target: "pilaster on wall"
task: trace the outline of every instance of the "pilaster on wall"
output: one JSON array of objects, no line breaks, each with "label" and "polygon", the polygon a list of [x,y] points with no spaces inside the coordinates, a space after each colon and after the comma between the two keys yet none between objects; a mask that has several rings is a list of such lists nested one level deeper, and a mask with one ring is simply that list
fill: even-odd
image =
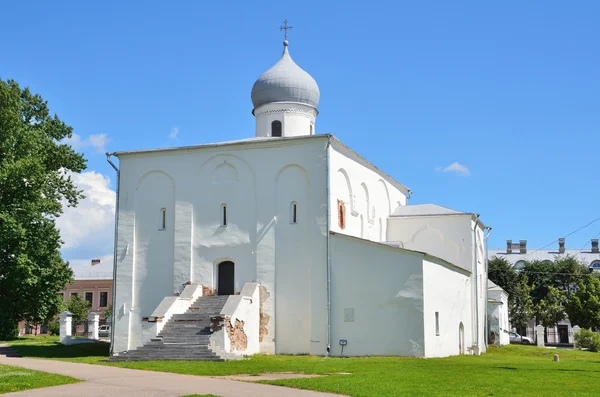
[{"label": "pilaster on wall", "polygon": [[193,281],[193,275],[192,270],[193,266],[192,259],[192,252],[193,246],[192,242],[193,226],[193,205],[189,203],[177,201],[175,207],[175,230],[174,241],[175,245],[174,250],[174,275],[173,280],[174,284],[173,291],[181,291],[182,287],[185,283]]}]

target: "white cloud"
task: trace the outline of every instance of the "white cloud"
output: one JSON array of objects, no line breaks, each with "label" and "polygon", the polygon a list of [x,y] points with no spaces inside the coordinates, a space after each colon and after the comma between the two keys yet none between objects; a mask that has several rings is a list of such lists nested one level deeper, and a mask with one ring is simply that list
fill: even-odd
[{"label": "white cloud", "polygon": [[453,172],[460,176],[469,176],[471,173],[469,169],[465,166],[457,162],[453,162],[453,163],[445,167],[436,167],[436,171],[439,172]]},{"label": "white cloud", "polygon": [[170,135],[169,133],[169,138],[173,139],[177,139],[177,137],[180,131],[178,127],[173,127],[171,130]]},{"label": "white cloud", "polygon": [[96,134],[88,136],[87,138],[82,140],[80,134],[73,133],[71,138],[66,138],[61,142],[72,146],[76,150],[89,148],[93,148],[98,153],[105,153],[106,149],[105,148],[109,141],[108,134]]},{"label": "white cloud", "polygon": [[94,171],[78,174],[71,174],[72,179],[79,190],[83,190],[83,194],[87,197],[80,201],[76,208],[64,206],[64,212],[56,221],[64,244],[62,248],[65,259],[70,260],[69,255],[78,258],[101,258],[112,252],[113,247],[116,194],[110,187],[110,178]]}]

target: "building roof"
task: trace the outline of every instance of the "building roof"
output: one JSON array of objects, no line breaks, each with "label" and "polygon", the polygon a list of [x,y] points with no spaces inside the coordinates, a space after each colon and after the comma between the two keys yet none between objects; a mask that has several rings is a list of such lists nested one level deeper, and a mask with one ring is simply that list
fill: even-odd
[{"label": "building roof", "polygon": [[417,204],[413,205],[399,206],[390,216],[399,217],[422,216],[449,215],[472,215],[471,213],[467,213],[454,210],[439,205],[433,204]]},{"label": "building roof", "polygon": [[488,249],[488,258],[498,257],[507,259],[513,265],[520,261],[532,261],[537,260],[542,261],[546,260],[553,261],[555,258],[560,257],[572,256],[576,258],[586,265],[590,265],[593,261],[600,261],[600,253],[592,253],[590,249],[566,249],[564,254],[560,254],[557,249],[536,249],[528,248],[526,254],[521,254],[518,252],[510,254],[506,254],[506,249]]},{"label": "building roof", "polygon": [[260,76],[254,84],[251,93],[251,98],[255,108],[268,103],[279,102],[292,102],[305,104],[316,108],[320,98],[320,90],[314,78],[296,64],[292,59],[289,53],[287,41],[284,41],[284,50],[282,56],[276,64]]},{"label": "building roof", "polygon": [[113,265],[112,258],[109,258],[96,265],[92,265],[90,261],[82,260],[71,261],[70,264],[74,274],[74,280],[113,280]]},{"label": "building roof", "polygon": [[286,137],[254,137],[228,141],[179,147],[147,149],[109,153],[118,157],[122,156],[151,154],[155,153],[173,151],[184,151],[199,150],[211,148],[226,148],[230,146],[243,145],[264,145],[281,146],[302,140],[311,139],[329,139],[338,149],[342,149],[345,153],[364,166],[372,170],[380,175],[394,186],[404,193],[410,192],[410,189],[396,180],[369,161],[347,146],[334,136],[330,134],[317,134],[313,135],[309,135]]}]

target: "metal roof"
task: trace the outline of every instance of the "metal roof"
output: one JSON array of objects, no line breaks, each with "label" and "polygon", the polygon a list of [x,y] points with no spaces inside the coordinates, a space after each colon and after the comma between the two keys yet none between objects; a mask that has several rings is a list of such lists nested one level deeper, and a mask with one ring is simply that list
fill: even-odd
[{"label": "metal roof", "polygon": [[292,59],[289,53],[286,40],[284,43],[284,50],[282,55],[277,63],[258,78],[253,87],[251,93],[251,98],[255,108],[264,104],[276,102],[291,102],[302,103],[316,108],[319,102],[320,96],[320,90],[314,78],[296,64]]},{"label": "metal roof", "polygon": [[488,249],[488,256],[490,259],[494,257],[504,258],[514,265],[520,261],[532,261],[537,260],[542,261],[547,260],[552,261],[558,257],[562,257],[571,256],[575,257],[583,263],[589,265],[595,261],[600,261],[600,253],[592,253],[590,249],[566,249],[564,254],[560,254],[557,249],[539,249],[539,250],[528,248],[527,253],[523,254],[513,252],[512,254],[507,254],[505,249]]}]

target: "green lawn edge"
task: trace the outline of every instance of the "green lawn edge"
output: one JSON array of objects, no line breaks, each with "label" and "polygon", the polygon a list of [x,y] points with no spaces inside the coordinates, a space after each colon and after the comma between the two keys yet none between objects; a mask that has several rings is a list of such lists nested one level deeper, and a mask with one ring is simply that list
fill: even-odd
[{"label": "green lawn edge", "polygon": [[[516,396],[562,395],[567,396],[600,396],[600,354],[576,350],[538,348],[533,346],[512,345],[503,347],[491,347],[488,352],[479,356],[458,356],[443,358],[428,359],[405,357],[377,357],[331,358],[311,356],[256,355],[247,360],[222,362],[176,361],[160,361],[107,363],[108,344],[102,343],[86,345],[63,346],[49,340],[38,342],[26,340],[9,342],[22,356],[35,357],[146,370],[205,376],[215,376],[285,372],[327,375],[323,377],[266,381],[260,383],[363,397],[395,395],[428,396]],[[554,354],[560,354],[560,362],[553,362]]]},{"label": "green lawn edge", "polygon": [[0,364],[0,394],[9,393],[40,388],[63,385],[81,382],[81,380],[66,376],[32,370],[16,366]]}]

